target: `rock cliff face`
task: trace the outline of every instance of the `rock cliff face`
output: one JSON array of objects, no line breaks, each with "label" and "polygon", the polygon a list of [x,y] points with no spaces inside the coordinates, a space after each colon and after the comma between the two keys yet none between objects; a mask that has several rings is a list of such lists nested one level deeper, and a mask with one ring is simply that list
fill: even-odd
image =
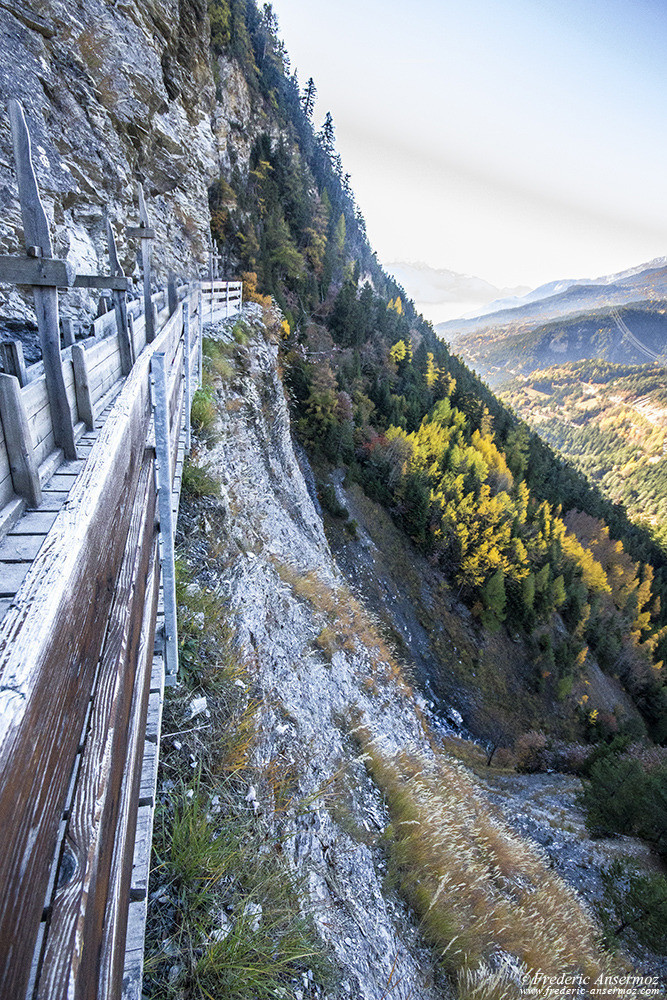
[{"label": "rock cliff face", "polygon": [[[232,66],[222,66],[216,95],[209,55],[209,27],[206,0],[78,0],[38,0],[29,6],[17,0],[0,2],[0,188],[0,253],[16,253],[24,249],[6,104],[11,97],[22,101],[33,140],[33,158],[45,207],[53,225],[54,253],[68,258],[80,271],[107,270],[108,262],[104,228],[105,212],[114,224],[122,264],[129,275],[135,271],[138,246],[125,238],[124,225],[138,223],[137,181],[143,183],[149,215],[158,233],[153,248],[156,279],[164,282],[170,267],[182,276],[198,274],[206,261],[209,227],[208,186],[233,156],[242,171],[247,165],[253,127],[253,110],[246,82]],[[0,324],[11,330],[13,320],[31,318],[31,303],[15,290],[0,289]],[[91,298],[70,291],[62,300],[62,314],[80,317],[81,306],[91,308]]]},{"label": "rock cliff face", "polygon": [[262,704],[258,757],[267,762],[278,759],[298,774],[298,800],[311,802],[308,810],[294,809],[281,816],[281,840],[293,866],[305,875],[309,898],[304,902],[344,974],[341,996],[378,1000],[386,996],[431,998],[444,996],[430,981],[431,960],[417,940],[416,931],[401,902],[382,888],[387,866],[379,840],[390,820],[380,793],[369,777],[349,732],[351,718],[365,724],[385,741],[390,752],[425,744],[415,695],[384,678],[385,666],[362,633],[373,626],[358,605],[351,621],[349,595],[328,547],[322,525],[293,450],[286,403],[277,370],[277,346],[263,336],[260,324],[237,363],[243,374],[225,382],[217,397],[223,417],[216,428],[217,441],[205,455],[209,470],[222,484],[223,533],[214,541],[206,518],[187,526],[187,552],[217,544],[219,571],[206,583],[229,598],[238,640],[253,668],[253,698]]}]

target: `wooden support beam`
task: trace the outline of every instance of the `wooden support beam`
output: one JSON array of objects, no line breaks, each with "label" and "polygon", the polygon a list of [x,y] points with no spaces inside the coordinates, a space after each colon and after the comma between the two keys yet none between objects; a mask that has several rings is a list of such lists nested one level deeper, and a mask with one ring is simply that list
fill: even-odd
[{"label": "wooden support beam", "polygon": [[[34,286],[35,308],[44,364],[47,388],[56,444],[62,447],[67,459],[76,459],[77,455],[71,411],[65,387],[60,349],[60,338],[57,287]],[[17,100],[10,100],[9,110],[26,247],[37,247],[42,258],[52,258],[52,244],[47,220],[40,198],[31,158],[30,138],[21,106]]]},{"label": "wooden support beam", "polygon": [[168,276],[167,295],[167,301],[169,312],[169,316],[172,316],[175,312],[178,305],[178,298],[176,284],[176,278],[174,272],[170,271]]},{"label": "wooden support beam", "polygon": [[80,345],[75,344],[72,348],[72,360],[74,373],[75,389],[79,418],[84,421],[88,430],[94,429],[95,411],[90,384],[86,353],[85,349]]},{"label": "wooden support beam", "polygon": [[[134,362],[134,349],[128,324],[126,290],[114,289],[112,295],[116,320],[118,341],[120,353],[122,374],[128,376]],[[114,234],[110,223],[107,217],[106,224],[107,238],[111,269],[115,278],[125,280],[120,262],[118,258]]]},{"label": "wooden support beam", "polygon": [[0,359],[4,370],[7,374],[14,375],[18,380],[21,387],[25,386],[28,380],[23,351],[22,341],[14,339],[9,341],[0,342]]},{"label": "wooden support beam", "polygon": [[42,496],[38,466],[35,460],[34,446],[26,412],[21,395],[19,381],[14,375],[0,374],[0,412],[14,490],[20,496],[24,497],[31,506],[38,507],[41,502]]},{"label": "wooden support beam", "polygon": [[147,224],[145,226],[141,225],[136,227],[128,226],[125,227],[126,235],[131,238],[150,239],[156,239],[156,230]]},{"label": "wooden support beam", "polygon": [[76,276],[75,267],[67,261],[44,256],[33,257],[7,256],[0,256],[0,283],[6,283],[35,286],[60,287],[70,287],[75,284]]},{"label": "wooden support beam", "polygon": [[75,342],[75,337],[72,320],[68,318],[61,320],[62,336],[62,342],[64,347],[71,347]]},{"label": "wooden support beam", "polygon": [[169,400],[165,354],[157,353],[151,358],[151,377],[156,449],[156,468],[163,590],[164,596],[166,684],[175,685],[178,672],[178,647],[175,580],[174,528],[172,509],[172,466],[171,462]]},{"label": "wooden support beam", "polygon": [[[156,325],[153,311],[151,289],[151,245],[150,240],[154,237],[154,233],[150,231],[149,222],[142,186],[138,184],[139,208],[141,225],[138,229],[144,229],[144,233],[140,233],[143,276],[144,306],[146,329],[146,341],[150,344],[155,338]],[[148,236],[149,231],[153,234]]]},{"label": "wooden support beam", "polygon": [[73,282],[73,286],[79,288],[109,289],[126,292],[132,288],[132,279],[124,276],[104,275],[88,275],[78,274]]}]

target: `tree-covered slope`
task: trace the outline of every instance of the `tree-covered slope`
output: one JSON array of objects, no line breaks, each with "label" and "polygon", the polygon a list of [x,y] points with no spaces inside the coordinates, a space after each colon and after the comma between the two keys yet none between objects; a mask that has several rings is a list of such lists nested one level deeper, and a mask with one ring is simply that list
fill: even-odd
[{"label": "tree-covered slope", "polygon": [[[540,655],[548,689],[563,698],[592,656],[622,677],[655,734],[663,738],[665,692],[657,665],[663,640],[659,595],[663,589],[664,556],[645,531],[635,526],[575,469],[553,454],[442,342],[376,260],[335,145],[335,130],[330,114],[318,130],[312,120],[313,80],[300,88],[280,41],[272,9],[237,0],[211,0],[212,45],[220,74],[235,60],[250,82],[263,126],[258,132],[245,173],[234,166],[211,187],[212,228],[225,258],[245,272],[246,290],[258,297],[272,295],[284,312],[282,362],[297,431],[311,453],[346,469],[374,499],[381,501],[413,541],[466,600],[481,629],[509,628],[543,637]],[[580,510],[609,559],[601,563],[565,516]],[[586,726],[596,726],[581,703],[577,708]],[[622,540],[616,550],[609,538]]]},{"label": "tree-covered slope", "polygon": [[651,525],[657,537],[664,539],[667,526],[667,371],[654,365],[622,366],[587,361],[552,367],[512,381],[502,392],[503,399],[544,438],[593,481],[616,503],[622,503],[633,518]]}]

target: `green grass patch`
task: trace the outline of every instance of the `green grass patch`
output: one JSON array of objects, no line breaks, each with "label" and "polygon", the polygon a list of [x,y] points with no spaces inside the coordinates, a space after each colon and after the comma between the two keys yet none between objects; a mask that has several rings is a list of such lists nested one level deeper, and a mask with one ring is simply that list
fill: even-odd
[{"label": "green grass patch", "polygon": [[204,387],[196,390],[192,399],[191,412],[191,416],[192,424],[196,432],[206,437],[210,436],[216,419],[217,413],[213,395],[213,390],[209,387]]},{"label": "green grass patch", "polygon": [[182,481],[182,490],[188,495],[195,498],[210,497],[220,497],[220,483],[209,473],[210,465],[199,465],[196,461],[196,453],[186,457],[183,468]]}]

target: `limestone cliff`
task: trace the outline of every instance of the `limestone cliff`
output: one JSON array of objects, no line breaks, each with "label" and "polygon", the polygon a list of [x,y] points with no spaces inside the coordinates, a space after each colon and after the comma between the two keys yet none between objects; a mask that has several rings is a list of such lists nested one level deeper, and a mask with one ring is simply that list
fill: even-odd
[{"label": "limestone cliff", "polygon": [[[33,139],[33,158],[46,211],[53,224],[54,252],[72,262],[82,272],[108,268],[103,216],[107,213],[115,227],[122,264],[129,275],[135,272],[137,247],[126,242],[124,225],[138,223],[137,181],[143,183],[150,219],[158,233],[153,248],[156,279],[163,283],[171,267],[181,276],[199,274],[207,259],[209,224],[208,186],[233,157],[242,171],[247,166],[254,113],[245,79],[232,65],[221,65],[216,96],[209,51],[210,30],[205,0],[148,0],[128,3],[103,0],[38,0],[28,6],[16,0],[0,2],[0,109],[13,97],[22,101]],[[23,244],[8,117],[0,112],[0,253],[22,252]],[[13,320],[32,317],[30,300],[5,287],[0,292],[0,325],[11,330]],[[62,297],[62,313],[81,319],[81,307],[92,307],[90,297],[71,292]]]}]

